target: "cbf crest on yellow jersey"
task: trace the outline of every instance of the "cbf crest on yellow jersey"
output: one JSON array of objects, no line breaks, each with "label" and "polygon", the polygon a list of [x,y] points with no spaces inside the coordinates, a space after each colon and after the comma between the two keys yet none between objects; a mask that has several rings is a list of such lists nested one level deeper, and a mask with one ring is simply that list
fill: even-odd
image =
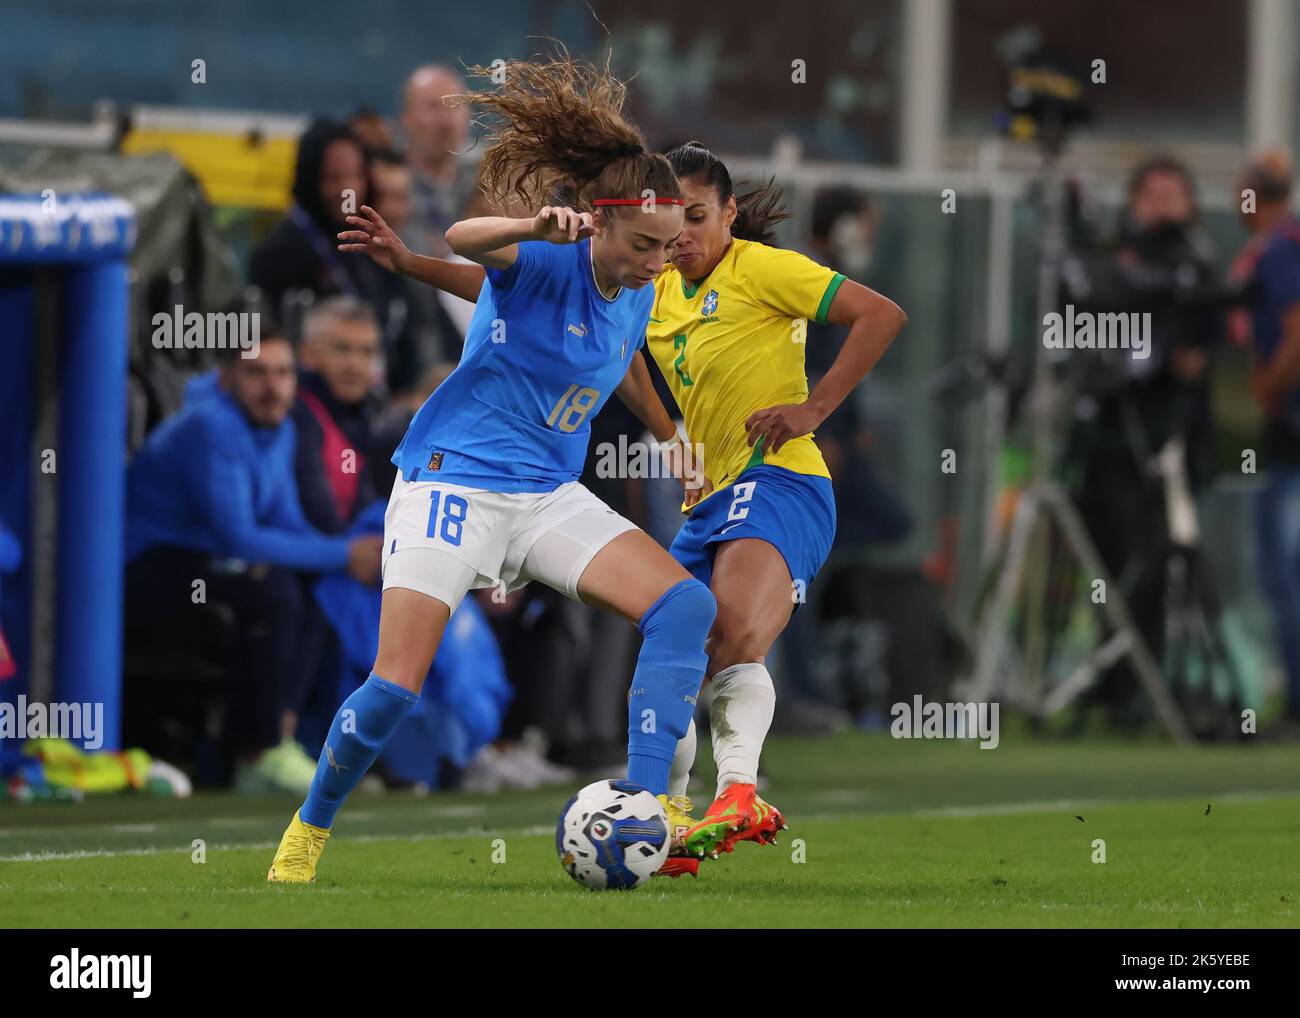
[{"label": "cbf crest on yellow jersey", "polygon": [[798,473],[827,477],[831,476],[811,435],[788,440],[776,454],[747,444],[745,421],[753,411],[779,404],[805,402],[809,392],[804,363],[808,321],[823,322],[844,276],[798,253],[736,238],[708,277],[692,285],[671,265],[655,281],[656,294],[647,331],[647,344],[685,417],[687,436],[702,451],[705,471],[717,490],[728,486],[746,468],[760,464],[780,466]]}]

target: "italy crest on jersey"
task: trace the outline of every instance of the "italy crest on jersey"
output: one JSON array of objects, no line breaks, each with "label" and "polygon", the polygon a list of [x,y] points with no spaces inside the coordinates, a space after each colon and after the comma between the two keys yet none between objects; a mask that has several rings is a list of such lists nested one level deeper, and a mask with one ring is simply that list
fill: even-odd
[{"label": "italy crest on jersey", "polygon": [[719,296],[717,291],[711,289],[705,296],[702,308],[702,316],[707,317],[712,316],[715,312],[717,308]]}]

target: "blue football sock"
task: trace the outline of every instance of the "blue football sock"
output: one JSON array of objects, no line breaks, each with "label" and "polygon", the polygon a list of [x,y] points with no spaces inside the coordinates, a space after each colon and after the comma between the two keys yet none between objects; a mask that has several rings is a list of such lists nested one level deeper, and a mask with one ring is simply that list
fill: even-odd
[{"label": "blue football sock", "polygon": [[670,771],[677,744],[686,733],[692,719],[707,660],[705,640],[716,614],[716,601],[706,586],[694,579],[686,579],[671,587],[654,603],[637,624],[644,638],[633,677],[629,706],[628,779],[657,795],[668,793]]},{"label": "blue football sock", "polygon": [[326,739],[311,786],[299,814],[302,822],[324,828],[330,828],[342,803],[372,765],[399,724],[419,698],[414,693],[373,674],[346,699],[337,712]]}]

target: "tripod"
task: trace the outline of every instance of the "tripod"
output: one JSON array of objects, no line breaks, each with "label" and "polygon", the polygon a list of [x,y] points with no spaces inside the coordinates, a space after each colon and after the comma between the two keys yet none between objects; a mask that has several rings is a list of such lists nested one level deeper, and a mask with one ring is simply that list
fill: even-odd
[{"label": "tripod", "polygon": [[[1101,671],[1128,657],[1158,720],[1178,743],[1192,741],[1189,728],[1129,610],[1124,594],[1107,570],[1068,493],[1049,476],[1058,415],[1064,392],[1053,374],[1044,346],[1036,343],[1033,378],[1027,403],[1033,443],[1031,482],[1020,495],[1005,552],[988,602],[976,620],[978,640],[972,676],[966,685],[965,698],[979,702],[1005,696],[1036,715],[1049,716],[1065,708],[1094,684]],[[1069,552],[1087,576],[1103,581],[1106,594],[1101,607],[1112,632],[1068,676],[1048,689],[1043,681],[1051,632],[1048,618],[1048,526],[1053,522],[1059,528]],[[1059,157],[1064,131],[1052,131],[1043,148],[1043,236],[1038,285],[1038,321],[1057,309],[1060,269],[1066,242],[1065,192]],[[1009,612],[1018,597],[1022,601],[1026,633],[1025,648],[1019,672],[1008,666]]]},{"label": "tripod", "polygon": [[[1149,553],[1126,567],[1121,583],[1126,591],[1134,588],[1146,577],[1156,576],[1163,581],[1164,629],[1168,683],[1197,738],[1231,738],[1239,735],[1240,711],[1245,698],[1240,675],[1223,639],[1220,624],[1222,609],[1212,570],[1204,560],[1194,502],[1188,480],[1186,443],[1180,434],[1168,439],[1157,455],[1147,458],[1148,473],[1158,478],[1165,510],[1166,537]],[[1215,677],[1224,679],[1226,700],[1216,698]]]}]

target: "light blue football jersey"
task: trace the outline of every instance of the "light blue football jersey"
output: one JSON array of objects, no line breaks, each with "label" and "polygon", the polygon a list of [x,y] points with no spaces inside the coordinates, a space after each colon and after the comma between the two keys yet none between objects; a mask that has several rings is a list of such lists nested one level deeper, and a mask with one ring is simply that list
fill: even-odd
[{"label": "light blue football jersey", "polygon": [[622,289],[613,301],[604,297],[596,286],[588,238],[568,246],[539,241],[520,242],[518,258],[508,270],[488,269],[459,365],[420,408],[392,459],[408,482],[438,480],[507,493],[549,491],[580,476],[585,461],[592,419],[623,379],[644,338],[655,288]]}]

